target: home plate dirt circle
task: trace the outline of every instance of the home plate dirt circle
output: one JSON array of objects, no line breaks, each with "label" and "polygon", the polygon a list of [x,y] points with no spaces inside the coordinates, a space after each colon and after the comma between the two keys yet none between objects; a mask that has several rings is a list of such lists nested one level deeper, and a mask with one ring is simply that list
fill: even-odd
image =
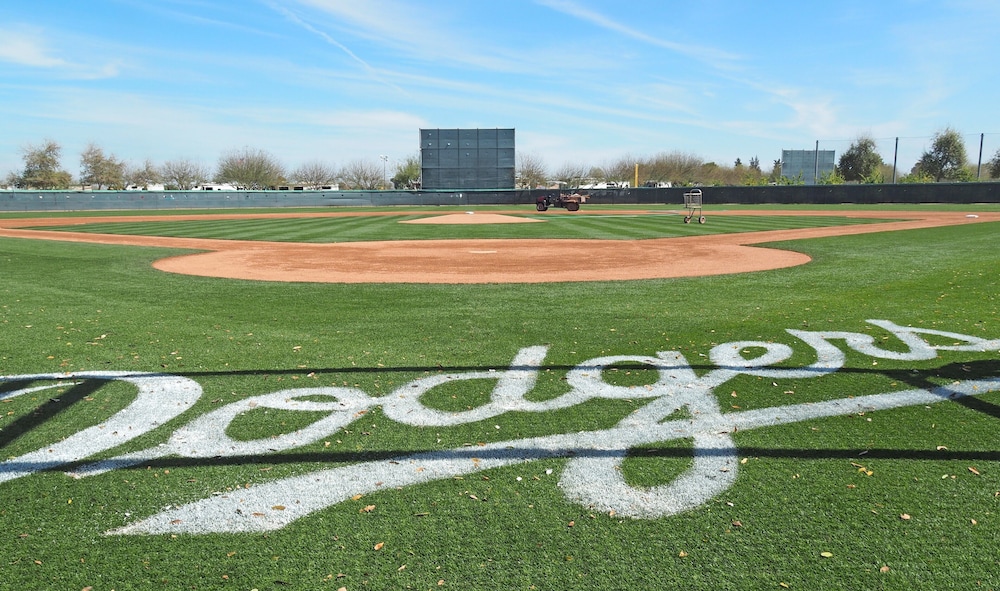
[{"label": "home plate dirt circle", "polygon": [[[809,257],[800,253],[755,245],[769,242],[994,221],[1000,220],[1000,212],[961,213],[892,211],[744,211],[714,212],[710,215],[793,215],[891,218],[895,221],[859,225],[643,240],[508,239],[422,240],[313,244],[135,236],[32,230],[28,227],[113,222],[127,222],[168,219],[163,216],[136,216],[16,219],[0,220],[0,236],[66,241],[189,249],[203,252],[160,259],[152,265],[161,271],[198,276],[285,282],[342,283],[442,283],[455,284],[528,283],[624,280],[686,277],[769,270],[808,263]],[[348,212],[338,213],[212,214],[168,216],[172,219],[224,219],[363,216],[413,214],[409,212],[392,211],[371,213]],[[500,214],[465,214],[423,217],[406,223],[540,223],[542,219]],[[605,214],[653,214],[663,217],[665,223],[681,223],[679,216],[665,216],[663,211],[609,211]],[[603,212],[563,214],[555,211],[553,215],[602,215]]]}]

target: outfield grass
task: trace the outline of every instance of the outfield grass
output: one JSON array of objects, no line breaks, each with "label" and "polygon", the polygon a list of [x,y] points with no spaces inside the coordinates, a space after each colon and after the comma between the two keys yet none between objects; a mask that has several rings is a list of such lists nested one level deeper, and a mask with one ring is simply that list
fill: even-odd
[{"label": "outfield grass", "polygon": [[[319,441],[268,455],[214,458],[169,457],[74,481],[58,469],[0,483],[0,589],[396,589],[963,589],[1000,587],[1000,455],[997,446],[1000,394],[990,393],[959,400],[810,420],[733,433],[741,461],[735,485],[695,509],[656,519],[633,519],[573,502],[558,485],[569,460],[546,459],[403,487],[368,492],[266,533],[107,535],[102,533],[188,502],[250,490],[285,477],[418,452],[481,448],[485,444],[608,429],[650,403],[640,393],[658,377],[646,364],[625,362],[604,373],[607,383],[636,387],[636,398],[591,401],[549,412],[512,412],[462,425],[427,427],[401,424],[376,407]],[[981,224],[782,243],[813,257],[806,267],[695,279],[528,285],[340,285],[286,284],[190,277],[156,272],[150,263],[177,250],[0,239],[0,376],[97,370],[159,372],[191,378],[205,390],[191,410],[100,458],[157,446],[197,417],[247,398],[289,388],[350,387],[381,397],[427,375],[506,369],[524,347],[549,346],[531,400],[551,400],[568,391],[567,373],[588,359],[679,351],[700,377],[716,368],[709,356],[718,344],[754,340],[788,344],[794,352],[783,367],[813,364],[817,354],[785,329],[869,333],[886,349],[906,348],[867,318],[1000,340],[1000,223]],[[734,377],[712,391],[724,414],[1000,377],[998,352],[942,351],[933,360],[895,361],[849,351],[842,370],[815,378]],[[0,438],[5,458],[19,457],[107,419],[134,399],[129,385],[90,381],[83,387],[39,391],[0,402]],[[640,445],[620,467],[633,487],[666,485],[692,465],[691,441],[682,439]],[[232,419],[227,433],[236,440],[267,438],[300,429],[327,414],[257,408]],[[423,404],[454,414],[487,403],[495,380],[481,379],[449,383],[427,391]],[[260,229],[231,223],[233,236],[218,227],[195,230],[214,237],[275,237],[288,231],[284,225]],[[606,238],[607,229],[581,217],[558,216],[561,233]],[[622,217],[613,223],[625,237],[654,233],[643,220]],[[386,231],[385,219],[352,229],[354,239],[372,239]],[[48,382],[1,383],[0,393]],[[725,223],[708,212],[711,228]],[[696,228],[676,222],[668,231]]]}]

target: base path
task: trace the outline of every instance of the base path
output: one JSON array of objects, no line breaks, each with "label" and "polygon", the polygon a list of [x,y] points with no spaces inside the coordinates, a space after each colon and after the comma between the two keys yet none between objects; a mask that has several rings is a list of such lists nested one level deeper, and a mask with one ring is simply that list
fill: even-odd
[{"label": "base path", "polygon": [[[223,219],[367,216],[411,214],[415,212],[226,214],[10,219],[0,220],[0,236],[78,242],[189,249],[205,252],[164,258],[154,263],[154,267],[165,272],[224,278],[290,282],[345,283],[447,283],[451,284],[526,283],[623,280],[687,277],[768,270],[803,264],[811,260],[804,254],[756,245],[771,242],[933,227],[1000,220],[1000,212],[963,213],[898,211],[739,211],[714,212],[710,215],[823,216],[894,219],[899,221],[844,226],[624,241],[559,239],[478,239],[390,241],[317,244],[155,237],[33,230],[27,227],[116,222]],[[538,220],[510,215],[478,213],[430,216],[417,221],[421,223],[520,223]],[[545,215],[665,214],[661,211],[605,211],[599,212],[554,213]]]}]

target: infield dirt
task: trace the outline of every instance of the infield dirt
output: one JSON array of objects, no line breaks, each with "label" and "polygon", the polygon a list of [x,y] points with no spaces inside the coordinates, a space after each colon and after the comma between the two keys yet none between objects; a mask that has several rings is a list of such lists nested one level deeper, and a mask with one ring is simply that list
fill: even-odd
[{"label": "infield dirt", "polygon": [[[687,277],[769,270],[805,264],[810,257],[796,252],[756,246],[772,242],[995,221],[1000,221],[1000,212],[955,213],[951,212],[880,211],[736,211],[711,213],[711,215],[826,216],[865,218],[891,218],[895,221],[856,225],[624,241],[565,239],[475,239],[390,241],[316,244],[118,235],[29,229],[33,226],[46,226],[139,221],[330,217],[421,214],[426,212],[362,212],[243,214],[213,214],[166,216],[103,216],[64,218],[32,218],[0,220],[0,236],[34,239],[190,249],[204,252],[164,258],[153,263],[156,269],[172,273],[224,278],[290,282],[340,283],[447,283],[451,284],[526,283],[622,280]],[[425,217],[408,223],[521,223],[541,220],[510,215],[523,212],[463,213]],[[654,214],[673,220],[662,211],[554,212],[550,215]]]}]

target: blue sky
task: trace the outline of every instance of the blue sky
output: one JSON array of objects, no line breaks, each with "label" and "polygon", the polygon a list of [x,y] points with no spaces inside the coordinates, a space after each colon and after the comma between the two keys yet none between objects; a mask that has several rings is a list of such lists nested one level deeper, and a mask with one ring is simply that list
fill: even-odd
[{"label": "blue sky", "polygon": [[970,159],[978,159],[980,133],[985,133],[985,160],[1000,147],[1000,79],[995,75],[1000,51],[1000,3],[995,0],[871,0],[738,2],[727,0],[610,2],[603,0],[506,0],[500,3],[457,0],[10,0],[0,4],[0,176],[22,167],[21,148],[51,138],[63,146],[63,167],[77,175],[81,150],[91,141],[126,161],[192,159],[213,168],[222,153],[247,146],[267,150],[290,168],[316,159],[337,166],[359,159],[377,162],[383,153],[394,162],[419,152],[419,128],[514,127],[519,152],[534,155],[554,171],[567,163],[602,165],[626,156],[646,157],[675,150],[728,165],[757,156],[766,170],[784,149],[846,149],[859,134],[871,134],[890,163],[895,136],[900,139],[899,165],[908,169],[938,131],[950,126],[966,136]]}]

